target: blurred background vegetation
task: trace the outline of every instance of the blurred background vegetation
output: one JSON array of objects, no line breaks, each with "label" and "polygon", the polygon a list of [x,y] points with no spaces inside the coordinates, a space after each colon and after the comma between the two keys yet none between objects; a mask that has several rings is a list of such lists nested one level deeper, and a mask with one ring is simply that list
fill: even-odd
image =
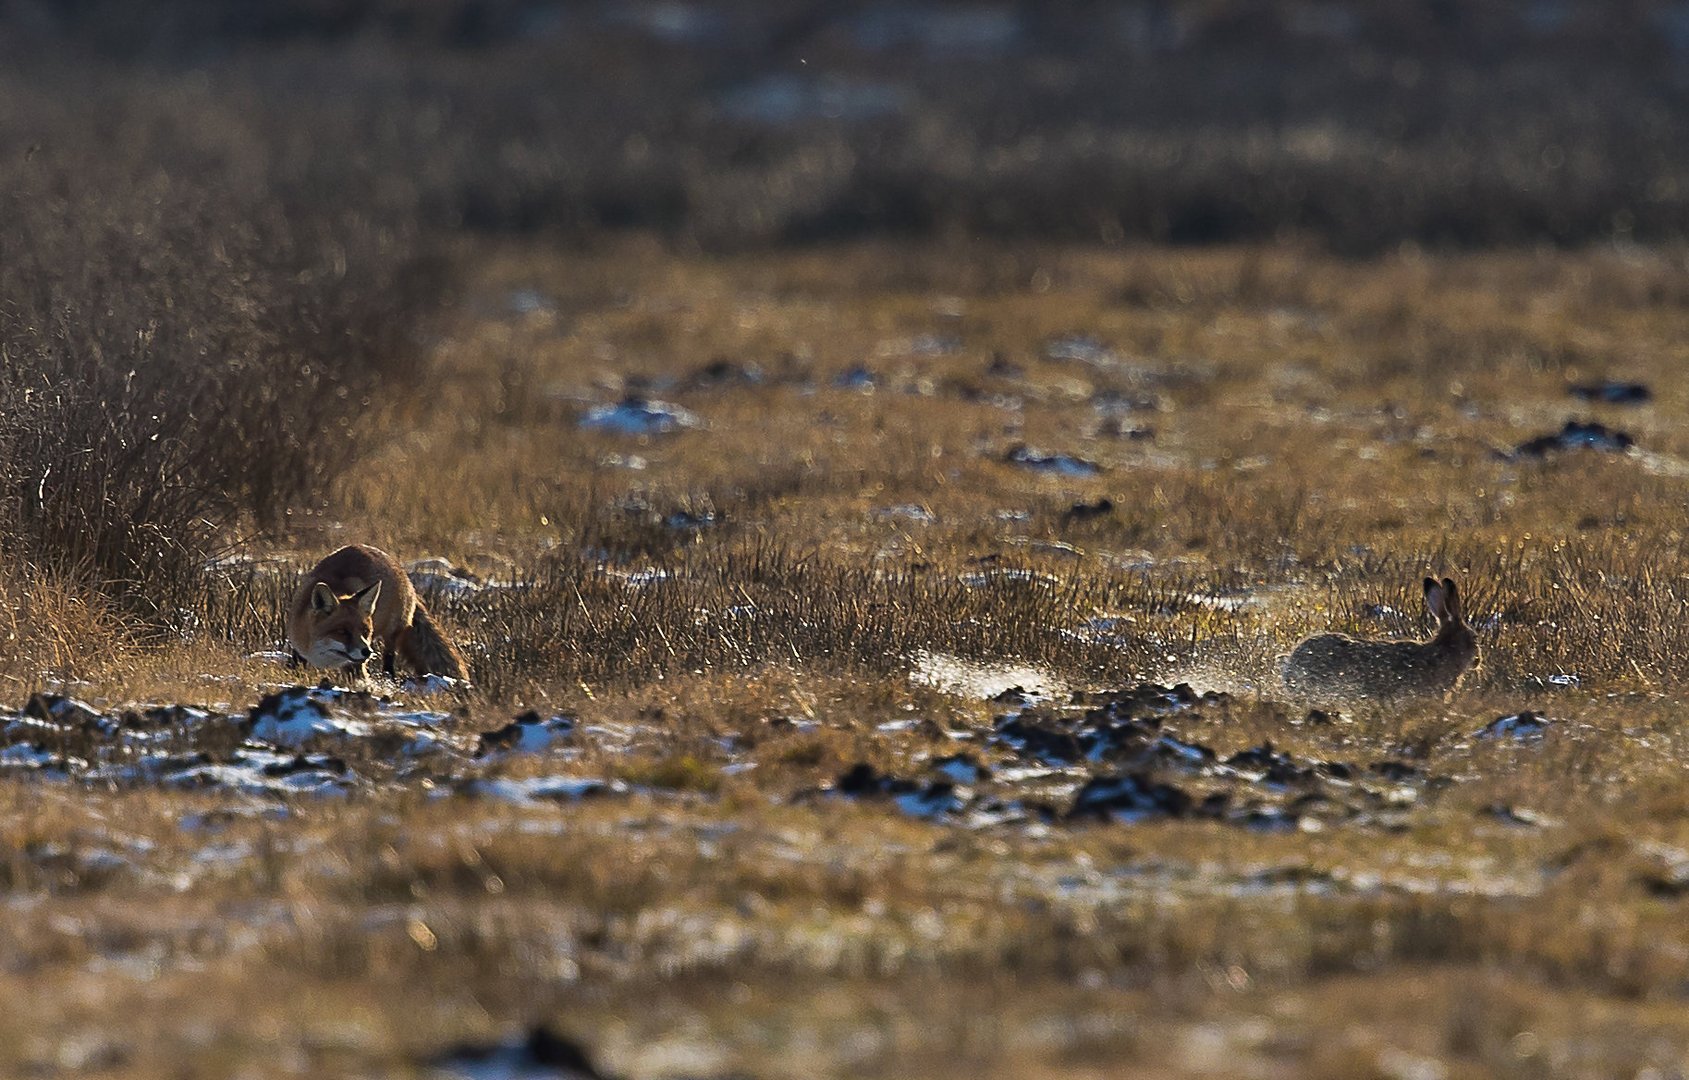
[{"label": "blurred background vegetation", "polygon": [[1287,241],[1359,257],[1400,248],[1679,242],[1689,230],[1689,146],[1680,124],[1689,87],[1689,4],[1646,0],[1376,0],[1364,3],[1216,0],[1018,3],[558,3],[535,0],[156,0],[0,1],[0,535],[9,574],[83,582],[151,625],[170,625],[196,589],[196,570],[232,527],[272,530],[358,460],[357,417],[382,397],[426,382],[427,319],[451,286],[454,246],[478,237],[582,248],[623,231],[653,234],[680,250],[735,251],[876,235],[1091,243]]}]

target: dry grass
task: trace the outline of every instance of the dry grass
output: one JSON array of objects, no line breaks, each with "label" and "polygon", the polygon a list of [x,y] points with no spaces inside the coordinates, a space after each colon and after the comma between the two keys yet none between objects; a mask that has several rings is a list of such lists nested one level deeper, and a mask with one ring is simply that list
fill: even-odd
[{"label": "dry grass", "polygon": [[[685,258],[638,244],[565,262],[519,250],[478,255],[437,348],[440,392],[396,402],[369,431],[371,454],[267,561],[225,566],[200,599],[196,639],[74,671],[92,701],[179,700],[240,710],[287,673],[263,659],[299,565],[346,537],[454,559],[493,587],[432,597],[482,685],[444,724],[466,738],[529,706],[576,715],[582,728],[552,751],[423,771],[336,801],[8,779],[0,876],[12,912],[0,941],[2,1070],[106,1067],[128,1076],[407,1072],[449,1045],[548,1022],[583,1038],[610,1070],[629,1075],[1396,1076],[1423,1066],[1449,1075],[1591,1076],[1672,1066],[1689,1038],[1680,1018],[1689,807],[1681,792],[1682,457],[1677,254],[1595,253],[1344,262],[1306,253],[953,249],[905,259],[889,244],[754,258]],[[888,800],[815,795],[857,763],[909,778],[961,745],[999,771],[1017,759],[981,736],[1007,707],[909,679],[928,651],[1023,665],[1080,688],[1189,678],[1239,695],[1168,723],[1223,757],[1267,743],[1298,761],[1411,762],[1405,802],[1309,831],[1255,831],[1224,821],[952,823],[907,818]],[[1416,633],[1417,577],[1443,568],[1469,581],[1485,665],[1454,699],[1315,722],[1275,699],[1271,658],[1310,629]],[[57,649],[112,639],[61,595],[19,587],[15,624],[38,635],[26,683],[51,684]],[[1509,459],[1495,453],[1574,416],[1597,416],[1636,435],[1642,454]],[[630,791],[566,804],[449,794],[461,769],[512,780],[557,774],[626,782]],[[635,389],[695,412],[706,426],[648,438],[583,431],[580,416]],[[1570,401],[1567,384],[1609,374],[1648,382],[1655,401],[1629,409]],[[1556,720],[1539,744],[1474,739],[1488,720],[1529,707]],[[1096,475],[1052,477],[1003,460],[1016,443],[1098,462]],[[1052,339],[1093,336],[1113,357],[1092,363],[1046,357]],[[1125,421],[1153,438],[1121,438],[1097,400],[1146,399]],[[374,744],[330,749],[360,772],[385,768]],[[537,313],[505,308],[516,288],[545,299]],[[833,385],[858,365],[873,374],[872,390]]]},{"label": "dry grass", "polygon": [[[1485,685],[1503,687],[1562,672],[1669,688],[1681,648],[1676,492],[1689,450],[1672,420],[1684,320],[1657,293],[1676,270],[1672,255],[1492,256],[1357,264],[1280,252],[1126,255],[951,251],[878,283],[897,250],[873,245],[822,254],[675,263],[643,249],[571,263],[564,277],[523,257],[494,260],[473,312],[524,288],[553,305],[535,314],[475,318],[441,346],[453,408],[431,420],[420,413],[342,489],[343,514],[385,540],[488,563],[492,553],[528,566],[534,589],[465,600],[452,613],[495,649],[488,678],[538,668],[552,681],[603,683],[615,657],[635,671],[789,658],[901,665],[919,648],[1040,660],[1078,670],[1160,675],[1214,653],[1257,676],[1274,650],[1319,625],[1410,634],[1419,626],[1417,579],[1440,568],[1468,576],[1475,610],[1490,617]],[[615,401],[632,388],[684,405],[708,426],[650,438],[595,435],[575,425],[590,404]],[[1571,418],[1597,415],[1636,434],[1644,455],[1512,459],[1506,450]],[[1649,382],[1656,402],[1629,411],[1571,401],[1565,387],[1610,373]],[[1096,476],[1048,477],[1002,459],[1021,443],[1097,462]],[[1137,632],[1106,646],[1065,633],[1098,616],[1128,618]],[[1046,358],[1050,341],[1090,336],[1109,354],[1094,365]],[[860,368],[873,377],[868,391],[833,385]],[[1123,398],[1150,406],[1120,417],[1105,403]],[[419,489],[401,480],[419,467],[436,482]],[[1146,440],[1116,436],[1118,426],[1153,431]],[[1106,498],[1108,513],[1074,515]]]},{"label": "dry grass", "polygon": [[[229,4],[9,5],[0,24],[0,792],[0,1075],[424,1075],[445,1049],[547,1025],[580,1039],[608,1074],[633,1077],[1597,1077],[1681,1072],[1689,855],[1685,695],[1689,362],[1688,204],[1673,5],[1192,3],[1014,6],[563,6],[500,0]],[[274,659],[301,568],[350,539],[452,561],[465,575],[423,591],[472,664],[472,692],[349,697],[351,726],[283,746],[247,710],[297,677]],[[1423,574],[1461,577],[1484,663],[1450,699],[1314,715],[1278,693],[1274,659],[1305,633],[1417,634]],[[1135,758],[1118,743],[1056,765],[995,735],[1018,706],[1007,683],[1048,690],[1019,720],[1093,735],[1111,723],[1209,749],[1211,761]],[[1135,822],[1072,814],[1081,784],[1138,770],[1203,807]],[[633,398],[674,404],[698,422],[652,435],[587,429],[589,412]],[[910,816],[895,796],[932,791],[937,761],[964,752],[985,768],[946,815]],[[1573,418],[1633,435],[1634,452],[1514,453]],[[528,709],[557,720],[544,749],[503,751],[479,739]],[[1146,680],[1230,692],[1158,711],[1114,692]],[[1643,405],[1575,401],[1568,388],[1609,377],[1647,384]],[[1488,722],[1527,709],[1552,718],[1540,739],[1480,739]],[[335,775],[318,796],[218,776]],[[748,112],[767,92],[820,114],[773,121]],[[103,714],[56,716],[35,691],[73,693]],[[1273,751],[1289,780],[1225,761]],[[202,705],[211,715],[127,711],[139,702]],[[958,50],[942,28],[985,33]]]}]

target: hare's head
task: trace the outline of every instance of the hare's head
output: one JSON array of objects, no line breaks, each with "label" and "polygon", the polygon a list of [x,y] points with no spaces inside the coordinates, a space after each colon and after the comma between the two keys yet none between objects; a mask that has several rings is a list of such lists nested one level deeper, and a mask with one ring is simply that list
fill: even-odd
[{"label": "hare's head", "polygon": [[1439,581],[1428,576],[1424,581],[1426,606],[1439,624],[1433,641],[1440,648],[1470,664],[1477,658],[1476,636],[1465,620],[1460,594],[1454,579],[1446,577]]}]

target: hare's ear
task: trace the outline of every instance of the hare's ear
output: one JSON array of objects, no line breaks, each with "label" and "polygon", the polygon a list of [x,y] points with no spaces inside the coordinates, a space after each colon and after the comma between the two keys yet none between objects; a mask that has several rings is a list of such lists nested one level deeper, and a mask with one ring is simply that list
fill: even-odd
[{"label": "hare's ear", "polygon": [[1448,595],[1443,585],[1433,578],[1427,576],[1423,582],[1426,605],[1429,611],[1440,623],[1448,621]]},{"label": "hare's ear", "polygon": [[381,583],[379,580],[355,594],[352,598],[357,605],[360,612],[367,615],[372,614],[380,594]]},{"label": "hare's ear", "polygon": [[1445,604],[1451,620],[1458,621],[1462,618],[1463,613],[1461,600],[1456,583],[1452,578],[1444,577],[1442,584],[1445,595]]},{"label": "hare's ear", "polygon": [[318,582],[314,587],[311,598],[311,609],[318,614],[325,614],[335,608],[339,602],[333,591],[326,583]]}]

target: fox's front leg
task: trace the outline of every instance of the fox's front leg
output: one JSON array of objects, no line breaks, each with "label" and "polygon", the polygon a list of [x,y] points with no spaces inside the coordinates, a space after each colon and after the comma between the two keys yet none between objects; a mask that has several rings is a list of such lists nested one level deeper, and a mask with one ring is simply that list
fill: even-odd
[{"label": "fox's front leg", "polygon": [[390,636],[383,639],[383,665],[384,673],[390,678],[397,678],[395,667],[397,656],[405,650],[406,640],[410,632],[410,627],[401,627]]}]

